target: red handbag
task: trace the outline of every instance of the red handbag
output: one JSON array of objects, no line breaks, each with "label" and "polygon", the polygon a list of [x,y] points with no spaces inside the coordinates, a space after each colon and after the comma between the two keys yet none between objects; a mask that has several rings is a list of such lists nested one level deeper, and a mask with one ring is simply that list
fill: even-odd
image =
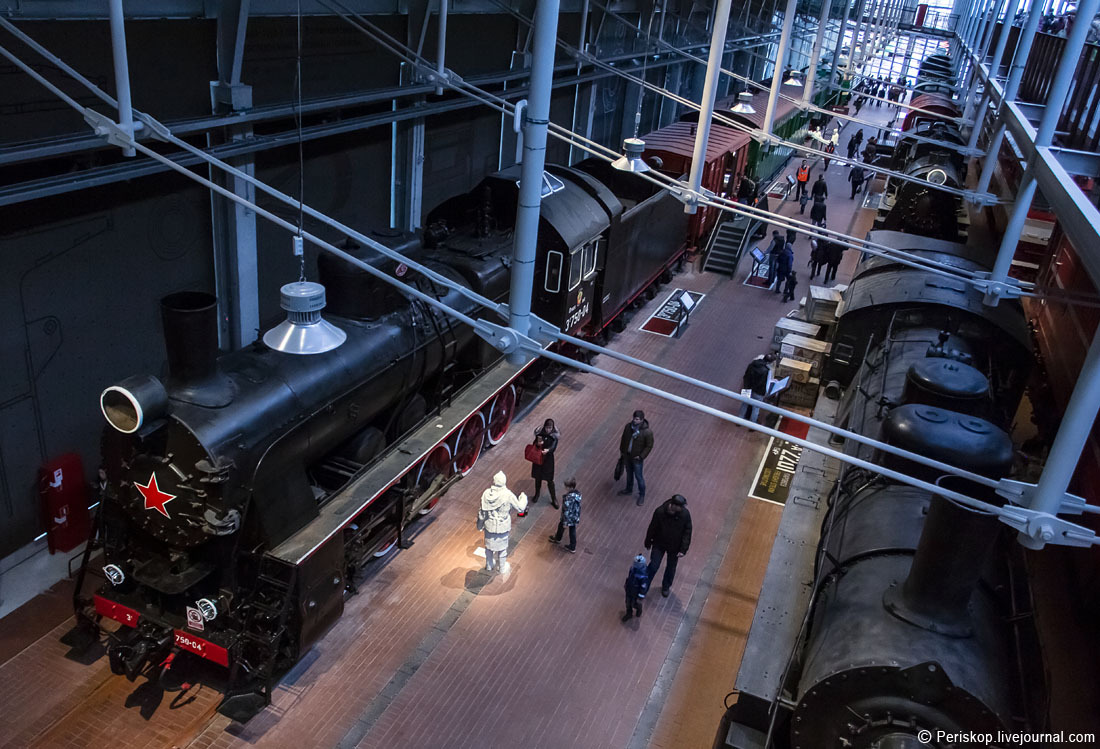
[{"label": "red handbag", "polygon": [[526,444],[524,455],[525,459],[536,465],[541,465],[543,462],[543,454],[541,449],[534,444]]}]

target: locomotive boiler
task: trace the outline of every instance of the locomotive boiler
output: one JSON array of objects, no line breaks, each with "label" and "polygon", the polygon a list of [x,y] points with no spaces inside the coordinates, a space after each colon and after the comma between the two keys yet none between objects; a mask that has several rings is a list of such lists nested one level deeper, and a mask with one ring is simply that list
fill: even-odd
[{"label": "locomotive boiler", "polygon": [[[107,649],[113,671],[133,679],[142,673],[165,679],[179,671],[176,654],[189,653],[229,669],[224,713],[244,721],[267,703],[276,676],[294,663],[340,614],[357,572],[373,557],[391,549],[406,525],[473,467],[483,448],[501,440],[516,409],[518,366],[505,362],[468,327],[337,256],[320,255],[317,273],[328,299],[309,299],[297,321],[314,325],[319,309],[347,338],[334,350],[310,356],[287,354],[257,343],[219,357],[216,345],[216,301],[211,295],[187,291],[167,297],[161,304],[168,364],[166,378],[138,374],[104,389],[102,455],[109,485],[98,518],[105,582],[90,600],[76,599],[77,618],[93,630],[106,618],[120,624]],[[683,251],[686,224],[678,201],[630,176],[605,184],[588,171],[550,166],[544,178],[533,300],[534,312],[566,332],[595,334],[650,286],[665,278]],[[489,175],[471,193],[446,201],[430,213],[424,235],[382,231],[375,239],[453,283],[441,284],[382,254],[344,243],[348,253],[470,317],[479,317],[478,305],[453,287],[463,287],[494,301],[504,301],[509,288],[518,168]],[[658,225],[661,245],[636,254],[629,243],[646,225]],[[93,562],[86,552],[80,580]],[[289,310],[303,300],[283,299]]]},{"label": "locomotive boiler", "polygon": [[[844,467],[821,503],[787,503],[736,683],[736,702],[728,707],[715,746],[808,748],[841,746],[868,749],[957,745],[959,733],[1022,729],[1034,706],[1019,685],[1042,683],[1035,656],[1025,647],[1019,629],[1019,576],[1010,575],[1012,543],[996,518],[860,468]],[[833,356],[824,379],[838,380],[846,389],[836,408],[838,425],[903,449],[995,479],[1011,475],[1014,450],[1008,432],[1025,387],[1032,358],[1025,318],[1017,304],[986,307],[980,291],[962,282],[883,258],[867,258],[858,268],[838,310]],[[988,269],[991,259],[980,249],[898,232],[874,231],[869,240],[968,270]],[[848,444],[849,454],[997,504],[997,497],[986,489],[861,444]]]}]

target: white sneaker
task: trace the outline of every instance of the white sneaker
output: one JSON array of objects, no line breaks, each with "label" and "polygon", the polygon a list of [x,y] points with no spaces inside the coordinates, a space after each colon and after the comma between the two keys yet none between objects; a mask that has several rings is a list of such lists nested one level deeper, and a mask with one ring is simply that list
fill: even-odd
[{"label": "white sneaker", "polygon": [[511,567],[510,563],[504,562],[501,566],[501,571],[502,575],[506,576],[510,573]]}]

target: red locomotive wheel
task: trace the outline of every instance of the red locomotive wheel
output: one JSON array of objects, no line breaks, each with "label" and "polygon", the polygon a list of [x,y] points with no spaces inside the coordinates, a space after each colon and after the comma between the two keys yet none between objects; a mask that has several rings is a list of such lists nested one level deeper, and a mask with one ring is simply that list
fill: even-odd
[{"label": "red locomotive wheel", "polygon": [[459,430],[455,443],[454,458],[454,471],[464,476],[468,474],[478,460],[484,443],[486,427],[486,421],[484,415],[479,411],[471,415]]},{"label": "red locomotive wheel", "polygon": [[[453,473],[452,453],[449,445],[444,442],[434,448],[430,454],[420,463],[417,474],[416,485],[422,490],[426,489],[435,477],[442,474],[445,478],[449,478]],[[438,495],[432,498],[427,505],[419,511],[422,516],[431,511],[439,501],[442,495]]]},{"label": "red locomotive wheel", "polygon": [[509,429],[515,410],[517,400],[515,386],[510,384],[494,398],[489,410],[487,433],[487,439],[490,445],[496,445],[501,441]]},{"label": "red locomotive wheel", "polygon": [[373,553],[373,558],[380,558],[386,555],[397,545],[398,538],[395,532],[395,535],[383,545],[383,546]]}]

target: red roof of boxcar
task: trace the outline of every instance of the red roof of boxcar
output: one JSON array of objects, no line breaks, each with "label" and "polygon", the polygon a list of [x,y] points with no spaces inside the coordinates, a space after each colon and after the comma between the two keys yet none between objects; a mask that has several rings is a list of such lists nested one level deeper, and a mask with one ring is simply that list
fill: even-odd
[{"label": "red roof of boxcar", "polygon": [[[688,122],[677,122],[643,136],[646,146],[646,154],[662,152],[690,159],[693,155],[697,124]],[[709,134],[706,157],[707,162],[713,161],[725,153],[733,153],[750,142],[751,138],[745,133],[726,127],[712,126]]]},{"label": "red roof of boxcar", "polygon": [[[762,128],[766,111],[770,91],[765,90],[753,89],[753,97],[751,103],[756,112],[749,114],[740,113],[731,111],[732,107],[738,103],[738,96],[728,96],[716,101],[715,109],[730,118],[750,125],[755,128]],[[804,88],[803,86],[796,87],[783,84],[780,89],[780,95],[777,99],[773,122],[780,122],[793,111],[799,108],[796,102],[801,100]],[[784,96],[797,101],[789,101]]]}]

